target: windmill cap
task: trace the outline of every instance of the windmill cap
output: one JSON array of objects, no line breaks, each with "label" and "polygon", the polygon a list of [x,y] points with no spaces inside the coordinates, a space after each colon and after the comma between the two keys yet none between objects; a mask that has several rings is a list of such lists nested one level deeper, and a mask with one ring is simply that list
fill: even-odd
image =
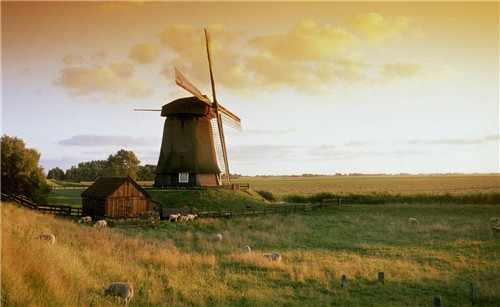
[{"label": "windmill cap", "polygon": [[214,113],[213,108],[208,105],[193,95],[192,97],[181,98],[173,101],[167,104],[162,107],[161,116],[165,116],[181,114],[191,115],[198,116],[204,116],[209,115],[210,117],[214,117]]}]

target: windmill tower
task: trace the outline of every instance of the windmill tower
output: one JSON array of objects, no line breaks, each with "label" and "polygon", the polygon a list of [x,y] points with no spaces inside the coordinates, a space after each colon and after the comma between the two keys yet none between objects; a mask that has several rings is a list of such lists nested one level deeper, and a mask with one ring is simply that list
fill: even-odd
[{"label": "windmill tower", "polygon": [[224,136],[223,123],[241,131],[241,120],[217,102],[210,50],[210,35],[205,28],[206,48],[207,52],[213,100],[211,100],[186,79],[179,71],[175,68],[175,83],[195,96],[175,100],[163,106],[160,115],[166,117],[164,127],[161,149],[156,171],[155,186],[161,187],[172,186],[211,186],[231,184],[225,140]]}]

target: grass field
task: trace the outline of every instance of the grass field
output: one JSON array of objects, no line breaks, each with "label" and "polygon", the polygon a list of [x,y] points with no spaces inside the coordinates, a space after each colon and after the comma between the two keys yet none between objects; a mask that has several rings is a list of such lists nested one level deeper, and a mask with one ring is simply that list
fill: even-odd
[{"label": "grass field", "polygon": [[[253,191],[247,192],[242,191],[230,195],[224,191],[217,192],[211,191],[151,191],[152,196],[164,202],[166,206],[172,207],[193,206],[203,210],[203,207],[222,208],[238,206],[243,207],[247,204],[259,206],[258,196],[253,192],[263,190],[274,194],[277,201],[291,199],[295,196],[311,197],[319,193],[332,193],[339,196],[358,198],[365,202],[369,203],[375,199],[376,203],[385,202],[408,202],[408,196],[412,196],[416,202],[483,203],[500,203],[500,175],[413,176],[347,177],[243,177],[233,183],[249,183]],[[71,187],[67,189],[54,189],[49,197],[48,204],[81,206],[81,199],[80,195],[85,189],[74,189],[74,183],[51,181],[53,185]],[[152,184],[152,182],[140,182],[140,184]],[[223,202],[217,200],[224,197]],[[91,185],[87,181],[84,185]],[[434,196],[448,196],[443,198]],[[459,199],[462,195],[464,199]],[[319,201],[313,197],[314,201]]]},{"label": "grass field", "polygon": [[[123,281],[133,283],[135,292],[130,306],[405,306],[430,306],[435,295],[442,296],[444,306],[468,306],[468,289],[470,281],[474,283],[474,299],[477,306],[500,306],[500,238],[489,235],[489,218],[500,215],[499,205],[400,205],[347,205],[299,214],[225,219],[199,219],[189,223],[163,223],[159,228],[143,229],[98,229],[69,220],[41,214],[2,202],[1,293],[1,306],[118,306],[117,300],[103,295],[103,290],[110,282]],[[47,246],[33,239],[38,233],[53,232],[57,237],[55,245]],[[280,263],[268,262],[260,255],[265,252],[279,252],[284,258]],[[418,218],[421,225],[409,225],[404,221],[410,216]],[[376,282],[379,270],[385,272],[385,284]],[[242,254],[241,249],[246,243],[252,247],[252,254]],[[339,287],[342,274],[347,275],[347,287]],[[216,233],[224,235],[221,243],[213,240]]]},{"label": "grass field", "polygon": [[487,193],[500,192],[500,174],[489,175],[487,174],[481,175],[441,175],[431,176],[427,175],[417,176],[372,176],[310,177],[241,177],[233,182],[250,183],[251,188],[255,190],[267,190],[272,192],[279,196],[287,194],[313,194],[323,192],[329,192],[339,194],[380,192],[411,194],[417,193],[438,194],[456,194]]}]

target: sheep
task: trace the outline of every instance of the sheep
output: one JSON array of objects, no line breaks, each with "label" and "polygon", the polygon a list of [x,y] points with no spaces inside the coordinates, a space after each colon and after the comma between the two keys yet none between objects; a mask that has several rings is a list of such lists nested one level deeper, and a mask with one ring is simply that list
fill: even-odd
[{"label": "sheep", "polygon": [[266,253],[262,255],[264,256],[263,257],[270,260],[277,261],[281,261],[282,258],[280,254],[278,253],[274,253],[270,254]]},{"label": "sheep", "polygon": [[500,234],[500,227],[496,227],[492,226],[490,232],[491,235],[495,237]]},{"label": "sheep", "polygon": [[56,239],[54,235],[49,233],[45,233],[47,234],[41,234],[35,238],[39,239],[38,240],[44,241],[44,242],[49,244],[50,245],[54,244]]},{"label": "sheep", "polygon": [[499,224],[500,222],[500,217],[492,217],[490,220],[490,224]]},{"label": "sheep", "polygon": [[111,284],[105,289],[105,295],[106,295],[118,296],[125,299],[125,305],[123,306],[127,307],[133,295],[133,287],[131,284],[127,283],[120,282],[116,282]]},{"label": "sheep", "polygon": [[222,235],[221,234],[217,234],[215,237],[217,241],[221,241],[222,239]]},{"label": "sheep", "polygon": [[171,214],[169,217],[168,221],[172,222],[176,222],[181,215],[182,214],[179,213],[175,214]]},{"label": "sheep", "polygon": [[187,216],[180,216],[178,220],[182,222],[188,221],[191,219]]},{"label": "sheep", "polygon": [[415,218],[409,218],[408,217],[407,222],[411,224],[419,225],[419,221]]},{"label": "sheep", "polygon": [[251,252],[251,249],[249,245],[247,245],[243,246],[243,249],[242,249],[244,253],[248,253]]},{"label": "sheep", "polygon": [[197,214],[189,214],[186,216],[190,219],[188,220],[193,220],[197,218]]},{"label": "sheep", "polygon": [[104,220],[101,220],[97,221],[94,225],[94,227],[99,228],[106,228],[107,226],[107,222]]},{"label": "sheep", "polygon": [[85,217],[81,217],[78,221],[78,223],[90,223],[92,221],[92,217],[90,216],[83,216]]}]

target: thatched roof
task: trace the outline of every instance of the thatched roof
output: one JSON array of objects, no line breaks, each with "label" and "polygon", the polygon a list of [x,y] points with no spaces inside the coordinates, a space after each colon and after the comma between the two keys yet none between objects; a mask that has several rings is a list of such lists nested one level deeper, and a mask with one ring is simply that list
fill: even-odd
[{"label": "thatched roof", "polygon": [[104,199],[112,194],[124,184],[128,182],[132,183],[138,190],[148,198],[152,197],[129,176],[104,176],[98,178],[88,189],[81,193],[81,197],[90,197]]},{"label": "thatched roof", "polygon": [[204,102],[193,96],[194,97],[181,98],[173,101],[167,104],[162,107],[161,116],[165,116],[186,114],[202,116],[209,115],[210,117],[214,117],[214,112],[213,108],[208,105]]}]

